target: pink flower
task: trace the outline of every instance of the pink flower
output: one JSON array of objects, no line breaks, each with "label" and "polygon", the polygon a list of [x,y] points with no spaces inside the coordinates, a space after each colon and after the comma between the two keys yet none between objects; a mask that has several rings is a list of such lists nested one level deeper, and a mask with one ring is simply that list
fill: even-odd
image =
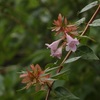
[{"label": "pink flower", "polygon": [[60,41],[62,40],[60,39],[58,40],[57,40],[50,44],[45,44],[46,46],[52,50],[56,50],[58,46]]},{"label": "pink flower", "polygon": [[51,50],[51,56],[56,57],[60,59],[61,59],[62,53],[62,46],[61,46],[55,51]]},{"label": "pink flower", "polygon": [[72,50],[71,51],[75,52],[77,48],[76,45],[79,45],[79,42],[76,37],[74,40],[70,35],[67,34],[67,42],[68,42],[66,47],[66,51]]},{"label": "pink flower", "polygon": [[62,54],[62,46],[58,48],[58,46],[60,42],[62,39],[59,39],[59,40],[52,42],[54,43],[48,44],[44,44],[47,46],[49,46],[47,47],[51,49],[51,56],[56,57],[60,59]]}]

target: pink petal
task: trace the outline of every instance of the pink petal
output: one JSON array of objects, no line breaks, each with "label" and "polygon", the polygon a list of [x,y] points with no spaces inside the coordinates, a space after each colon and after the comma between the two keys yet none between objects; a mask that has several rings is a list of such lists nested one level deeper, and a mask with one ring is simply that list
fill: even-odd
[{"label": "pink petal", "polygon": [[58,48],[55,52],[53,51],[51,52],[51,56],[56,57],[60,59],[61,59],[62,51],[62,46]]},{"label": "pink petal", "polygon": [[37,64],[35,66],[35,70],[39,71],[40,73],[42,71],[41,67]]},{"label": "pink petal", "polygon": [[74,40],[70,35],[67,34],[67,42],[66,51],[72,50],[71,51],[75,52],[77,48],[76,45],[79,45],[79,42],[76,37]]},{"label": "pink petal", "polygon": [[20,78],[22,78],[28,76],[28,74],[26,73],[22,74],[21,73]]},{"label": "pink petal", "polygon": [[70,48],[74,53],[76,50],[76,44],[74,47],[70,47]]},{"label": "pink petal", "polygon": [[33,71],[35,70],[35,69],[34,65],[32,65],[30,66]]},{"label": "pink petal", "polygon": [[49,44],[45,44],[46,46],[52,50],[56,50],[58,46],[60,41],[62,40],[60,38],[59,40],[52,42],[54,43]]},{"label": "pink petal", "polygon": [[78,42],[77,38],[74,39],[76,45],[79,45],[79,40]]},{"label": "pink petal", "polygon": [[22,83],[26,83],[30,82],[30,79],[31,78],[27,77],[23,79],[22,82]]},{"label": "pink petal", "polygon": [[67,36],[67,41],[68,43],[72,41],[73,41],[73,39],[70,35],[66,34]]}]

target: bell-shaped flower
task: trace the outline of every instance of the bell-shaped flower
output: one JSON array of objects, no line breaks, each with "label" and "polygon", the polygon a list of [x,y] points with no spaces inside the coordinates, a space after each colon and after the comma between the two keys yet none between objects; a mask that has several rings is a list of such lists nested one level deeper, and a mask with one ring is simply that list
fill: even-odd
[{"label": "bell-shaped flower", "polygon": [[57,58],[61,59],[62,53],[62,48],[64,47],[60,46],[57,50],[51,50],[51,56],[53,57],[57,57]]},{"label": "bell-shaped flower", "polygon": [[76,37],[74,40],[70,35],[66,34],[67,42],[66,51],[72,50],[71,51],[75,52],[77,48],[76,45],[79,45],[79,42]]},{"label": "bell-shaped flower", "polygon": [[61,40],[61,39],[54,41],[53,43],[49,44],[46,43],[45,46],[46,44],[47,48],[50,48],[52,52],[53,51],[56,51],[59,44]]},{"label": "bell-shaped flower", "polygon": [[58,39],[60,40],[57,40],[50,44],[45,44],[47,47],[51,49],[51,56],[56,57],[60,59],[62,54],[62,46],[58,48],[58,46],[60,42],[62,39]]}]

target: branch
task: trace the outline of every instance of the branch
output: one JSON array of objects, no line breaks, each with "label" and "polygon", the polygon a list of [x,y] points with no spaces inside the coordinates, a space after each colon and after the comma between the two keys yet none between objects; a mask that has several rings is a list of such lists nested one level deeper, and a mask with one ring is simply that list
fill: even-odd
[{"label": "branch", "polygon": [[[95,18],[98,13],[99,13],[100,9],[100,4],[99,4],[97,9],[95,11],[91,18],[87,24],[84,30],[81,35],[82,36],[85,34],[89,27],[89,24],[92,23],[92,22]],[[58,73],[62,70],[63,66],[62,66],[66,60],[67,60],[72,53],[72,51],[69,51],[61,63],[58,69],[57,73]],[[47,94],[45,100],[49,100],[49,96],[53,85],[55,81],[54,81],[48,89]]]}]

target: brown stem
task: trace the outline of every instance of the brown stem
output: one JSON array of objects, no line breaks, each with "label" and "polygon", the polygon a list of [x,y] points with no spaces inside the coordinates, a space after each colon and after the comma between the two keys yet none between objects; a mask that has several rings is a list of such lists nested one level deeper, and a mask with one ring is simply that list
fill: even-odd
[{"label": "brown stem", "polygon": [[[48,100],[49,99],[50,91],[51,93],[51,88],[49,88],[48,89],[47,94],[45,100]],[[54,82],[51,84],[51,87],[53,86]]]},{"label": "brown stem", "polygon": [[100,10],[100,4],[99,4],[97,9],[96,10],[87,24],[84,30],[81,35],[82,36],[85,34],[89,26],[89,25],[94,19],[99,12]]},{"label": "brown stem", "polygon": [[[96,10],[87,24],[84,30],[81,35],[82,37],[84,35],[89,27],[89,25],[95,18],[98,13],[99,13],[100,9],[100,4],[99,4],[97,9]],[[72,53],[72,51],[69,51],[61,63],[59,68],[58,69],[57,73],[58,73],[62,70],[63,66],[62,66],[64,63],[69,57]],[[53,85],[55,81],[54,81],[48,89],[47,94],[45,100],[49,100],[49,96]]]}]

